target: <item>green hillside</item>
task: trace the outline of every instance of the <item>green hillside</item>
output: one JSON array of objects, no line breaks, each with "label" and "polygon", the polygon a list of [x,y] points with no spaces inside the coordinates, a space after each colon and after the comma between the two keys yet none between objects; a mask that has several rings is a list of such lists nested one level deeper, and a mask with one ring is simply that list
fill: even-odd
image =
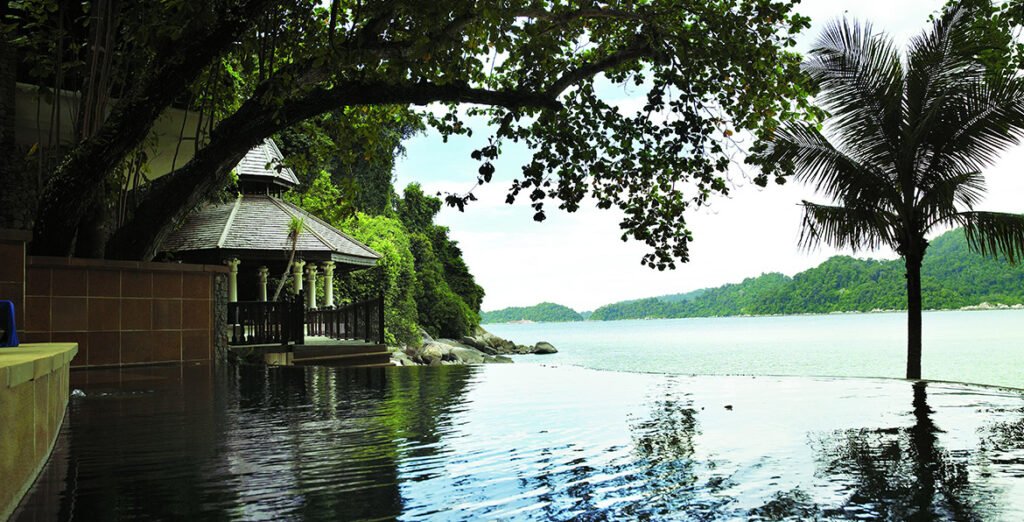
[{"label": "green hillside", "polygon": [[[816,267],[790,277],[776,273],[765,274],[734,284],[682,294],[614,303],[598,308],[588,319],[597,320],[817,313],[905,308],[905,283],[902,260],[866,260],[837,255]],[[955,309],[984,302],[1011,305],[1024,303],[1024,266],[1014,266],[1000,259],[988,258],[970,251],[961,231],[956,229],[933,240],[923,265],[923,304],[926,309]]]},{"label": "green hillside", "polygon": [[517,321],[550,322],[561,322],[580,321],[585,319],[579,313],[568,307],[553,303],[546,302],[528,307],[512,307],[494,311],[481,313],[481,323],[501,323]]}]

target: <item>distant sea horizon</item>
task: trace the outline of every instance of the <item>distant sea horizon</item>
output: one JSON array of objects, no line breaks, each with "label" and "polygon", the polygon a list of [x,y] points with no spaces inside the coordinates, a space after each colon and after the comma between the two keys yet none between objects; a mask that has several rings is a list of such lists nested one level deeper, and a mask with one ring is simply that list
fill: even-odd
[{"label": "distant sea horizon", "polygon": [[[520,344],[551,342],[560,352],[554,355],[516,356],[516,362],[567,365],[614,371],[698,375],[879,377],[902,378],[906,372],[906,311],[770,316],[744,316],[516,324],[500,323],[482,325],[490,332]],[[924,313],[923,378],[1024,389],[1024,310],[1018,308],[985,310],[935,310]]]},{"label": "distant sea horizon", "polygon": [[[906,309],[874,309],[866,311],[853,310],[847,311],[817,312],[810,312],[775,314],[743,314],[704,316],[693,316],[668,318],[662,317],[651,317],[624,319],[605,319],[593,320],[589,319],[561,321],[534,321],[529,319],[500,322],[480,323],[484,327],[493,325],[512,324],[559,323],[611,322],[620,321],[684,319],[717,318],[746,317],[770,317],[825,316],[867,314],[906,313]],[[924,309],[922,313],[945,312],[980,312],[1006,310],[1024,310],[1024,304],[1007,305],[1003,304],[993,304],[984,302],[977,305],[971,305],[953,309]],[[490,313],[504,309],[481,312]]]}]

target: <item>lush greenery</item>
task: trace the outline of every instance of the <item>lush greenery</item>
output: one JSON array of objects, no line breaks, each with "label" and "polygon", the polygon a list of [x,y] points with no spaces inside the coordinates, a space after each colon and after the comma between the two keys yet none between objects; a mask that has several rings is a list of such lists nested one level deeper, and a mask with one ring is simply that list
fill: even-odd
[{"label": "lush greenery", "polygon": [[563,305],[548,302],[544,302],[536,305],[525,307],[512,307],[481,313],[483,323],[504,323],[518,321],[547,322],[562,322],[581,321],[585,318],[579,313],[572,309]]},{"label": "lush greenery", "polygon": [[[442,204],[439,199],[425,195],[417,184],[409,185],[401,197],[394,196],[390,181],[391,162],[382,162],[376,168],[387,172],[386,176],[356,161],[354,167],[344,163],[334,165],[341,171],[333,175],[324,170],[287,197],[380,253],[382,257],[376,268],[340,275],[335,282],[337,293],[343,301],[354,301],[377,295],[384,295],[386,337],[390,345],[417,345],[420,341],[419,328],[434,336],[458,338],[471,332],[479,322],[479,309],[484,293],[469,271],[456,242],[448,238],[448,229],[432,223]],[[348,188],[366,192],[369,186],[377,184],[377,192],[391,194],[386,199],[387,205],[382,207],[379,200],[346,202],[336,179],[347,179],[345,171],[359,168],[364,177]]]},{"label": "lush greenery", "polygon": [[[667,0],[608,2],[511,0],[507,2],[379,0],[222,0],[214,2],[56,2],[52,0],[3,1],[0,49],[15,49],[0,60],[0,79],[16,72],[19,80],[37,86],[45,97],[60,89],[77,93],[82,99],[44,116],[57,120],[71,112],[80,131],[62,147],[40,142],[49,160],[32,174],[42,188],[34,223],[34,251],[64,256],[85,245],[98,256],[150,259],[159,251],[161,241],[203,200],[229,183],[232,165],[259,141],[325,115],[356,119],[341,127],[359,131],[361,117],[378,123],[387,113],[364,114],[356,108],[430,107],[415,116],[446,136],[476,132],[478,171],[467,173],[470,182],[495,180],[496,158],[514,142],[532,153],[523,169],[507,175],[508,199],[527,199],[538,221],[552,205],[574,212],[586,197],[623,211],[622,234],[648,246],[647,264],[664,269],[687,259],[690,233],[685,224],[685,211],[729,190],[726,173],[740,146],[731,136],[763,137],[782,122],[815,116],[808,103],[810,84],[800,70],[794,36],[810,22],[794,12],[795,0]],[[200,149],[190,159],[178,158],[172,173],[149,184],[150,176],[132,177],[148,190],[125,190],[121,174],[153,156],[148,138],[156,121],[171,108],[186,109],[200,121],[186,132],[184,145]],[[646,102],[626,109],[614,100],[623,89],[635,90]],[[461,208],[474,199],[472,191],[445,196],[446,203]],[[383,210],[385,195],[370,191],[358,196]],[[372,155],[378,144],[360,141],[357,131],[351,140]],[[87,238],[88,223],[109,223]]]},{"label": "lush greenery", "polygon": [[[836,256],[816,267],[790,277],[776,273],[766,274],[737,283],[700,291],[690,299],[680,301],[676,295],[614,303],[596,309],[589,319],[598,320],[818,313],[906,309],[906,284],[903,262],[899,260],[875,260]],[[1011,305],[1024,303],[1024,266],[1010,264],[1006,260],[983,256],[971,250],[961,230],[946,233],[932,241],[922,269],[923,304],[925,309],[953,309],[985,303]]]}]

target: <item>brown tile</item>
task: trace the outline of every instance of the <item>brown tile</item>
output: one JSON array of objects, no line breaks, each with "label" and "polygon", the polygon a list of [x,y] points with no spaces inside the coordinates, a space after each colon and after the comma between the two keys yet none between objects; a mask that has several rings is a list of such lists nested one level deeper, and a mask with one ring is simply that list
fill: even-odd
[{"label": "brown tile", "polygon": [[18,332],[20,343],[43,343],[50,342],[51,336],[50,332],[46,331],[32,331]]},{"label": "brown tile", "polygon": [[156,361],[180,361],[182,357],[181,331],[168,331],[166,332],[153,332],[152,339]]},{"label": "brown tile", "polygon": [[89,349],[89,334],[86,332],[54,332],[51,336],[51,342],[73,342],[78,344],[78,351],[72,362],[72,366],[84,366],[87,364]]},{"label": "brown tile", "polygon": [[49,296],[51,287],[51,271],[49,268],[29,267],[26,273],[26,295]]},{"label": "brown tile", "polygon": [[211,274],[206,273],[196,274],[191,274],[187,273],[182,275],[183,279],[182,296],[188,298],[211,299]]},{"label": "brown tile", "polygon": [[152,299],[127,299],[121,298],[121,330],[148,330],[152,329]]},{"label": "brown tile", "polygon": [[52,295],[59,296],[87,296],[87,282],[86,271],[82,269],[53,269],[52,274]]},{"label": "brown tile", "polygon": [[121,293],[122,297],[151,297],[153,288],[152,283],[152,275],[147,272],[123,271],[121,274]]},{"label": "brown tile", "polygon": [[88,323],[87,299],[83,297],[55,297],[51,299],[51,329],[54,331],[83,331],[87,329]]},{"label": "brown tile", "polygon": [[9,300],[15,303],[16,310],[16,314],[21,313],[21,309],[24,305],[24,284],[20,282],[0,282],[0,300]]},{"label": "brown tile", "polygon": [[88,303],[88,329],[91,331],[114,331],[120,329],[120,299],[116,298],[89,298]]},{"label": "brown tile", "polygon": [[93,269],[88,272],[88,296],[116,297],[120,297],[120,287],[121,283],[120,272],[115,270],[99,270]]},{"label": "brown tile", "polygon": [[178,330],[182,328],[182,301],[179,299],[153,299],[153,330]]},{"label": "brown tile", "polygon": [[182,300],[182,329],[209,329],[212,321],[211,301],[207,300]]},{"label": "brown tile", "polygon": [[181,361],[181,335],[179,331],[152,331],[150,332],[122,332],[121,341],[121,364],[157,362]]},{"label": "brown tile", "polygon": [[25,309],[23,313],[23,324],[25,330],[36,331],[49,331],[51,326],[50,315],[50,297],[26,297],[26,302]]},{"label": "brown tile", "polygon": [[120,360],[121,364],[128,364],[153,361],[152,352],[152,346],[149,342],[151,332],[135,331],[129,332],[121,331],[120,354]]},{"label": "brown tile", "polygon": [[182,356],[183,360],[210,360],[211,347],[210,336],[208,330],[187,330],[182,332]]},{"label": "brown tile", "polygon": [[0,281],[17,282],[24,281],[25,273],[25,263],[24,244],[19,242],[0,242]]},{"label": "brown tile", "polygon": [[120,363],[120,332],[89,332],[89,342],[88,365],[111,365]]},{"label": "brown tile", "polygon": [[163,273],[158,272],[153,274],[153,297],[178,298],[182,297],[182,278],[181,273],[177,272]]}]

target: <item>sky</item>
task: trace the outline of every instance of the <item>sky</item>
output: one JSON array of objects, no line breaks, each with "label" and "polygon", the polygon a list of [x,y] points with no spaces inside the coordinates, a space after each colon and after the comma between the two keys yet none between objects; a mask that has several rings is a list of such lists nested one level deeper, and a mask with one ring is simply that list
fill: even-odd
[{"label": "sky", "polygon": [[[812,267],[836,254],[852,254],[824,247],[808,252],[797,247],[801,215],[800,200],[828,201],[794,181],[780,187],[771,182],[764,190],[746,181],[740,172],[730,176],[736,182],[729,198],[717,197],[709,207],[687,212],[686,221],[695,238],[690,249],[690,262],[659,273],[639,263],[648,248],[635,242],[621,242],[618,224],[621,214],[615,209],[601,210],[588,205],[572,214],[561,211],[549,203],[546,222],[535,223],[526,197],[512,205],[504,204],[507,188],[529,156],[525,149],[503,149],[493,181],[473,192],[479,199],[462,212],[445,206],[436,221],[450,228],[450,237],[458,242],[475,280],[487,291],[482,310],[493,310],[511,306],[527,306],[546,301],[560,303],[584,312],[615,301],[676,293],[737,282],[771,271],[791,275]],[[440,191],[463,193],[474,185],[478,163],[470,158],[471,151],[485,144],[487,132],[476,132],[472,138],[456,137],[444,143],[436,132],[429,131],[406,141],[407,154],[396,165],[396,186],[400,190],[410,182],[419,182],[428,194]],[[812,19],[812,27],[801,35],[799,50],[807,50],[826,22],[842,15],[872,22],[876,30],[888,32],[900,46],[926,27],[928,17],[944,4],[943,0],[804,0],[798,10]],[[1018,166],[1024,164],[1024,147],[1008,151],[986,174],[989,195],[981,209],[1024,213],[1024,175]],[[602,93],[626,106],[643,95],[643,91],[628,92],[620,91]],[[893,251],[859,252],[860,257],[895,258]]]}]

